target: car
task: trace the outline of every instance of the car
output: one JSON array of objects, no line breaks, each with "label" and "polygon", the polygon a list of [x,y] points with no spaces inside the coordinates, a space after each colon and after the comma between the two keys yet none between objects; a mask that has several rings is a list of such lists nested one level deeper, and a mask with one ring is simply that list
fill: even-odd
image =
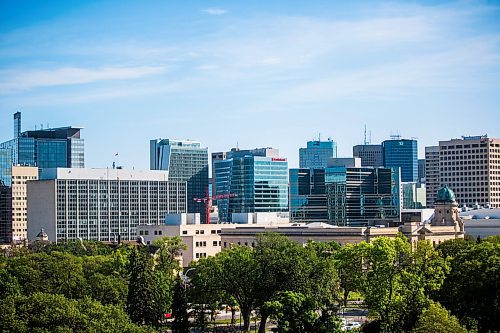
[{"label": "car", "polygon": [[343,330],[346,331],[350,331],[354,329],[355,328],[359,328],[361,327],[361,323],[357,322],[350,322],[345,325],[344,324]]}]

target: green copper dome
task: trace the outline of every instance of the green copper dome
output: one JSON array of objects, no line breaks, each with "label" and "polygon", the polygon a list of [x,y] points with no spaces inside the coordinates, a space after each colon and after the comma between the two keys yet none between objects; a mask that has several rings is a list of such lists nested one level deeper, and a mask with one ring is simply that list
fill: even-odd
[{"label": "green copper dome", "polygon": [[446,185],[440,189],[437,194],[436,202],[455,202],[456,200],[456,198],[454,192],[449,188]]}]

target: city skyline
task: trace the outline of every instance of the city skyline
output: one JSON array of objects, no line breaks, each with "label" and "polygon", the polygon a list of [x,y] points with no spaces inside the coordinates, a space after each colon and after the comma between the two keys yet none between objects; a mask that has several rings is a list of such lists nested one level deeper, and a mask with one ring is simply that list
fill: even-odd
[{"label": "city skyline", "polygon": [[12,116],[17,110],[23,113],[23,131],[40,127],[83,126],[87,167],[111,167],[118,151],[118,163],[127,168],[149,169],[149,139],[162,137],[199,141],[212,152],[225,151],[237,146],[246,149],[269,146],[280,149],[280,155],[288,158],[290,168],[298,167],[299,148],[320,134],[323,140],[330,137],[338,143],[338,157],[352,157],[352,146],[363,143],[365,123],[371,133],[372,143],[379,143],[398,132],[405,138],[418,137],[419,158],[424,158],[424,147],[464,135],[484,135],[499,137],[500,122],[497,109],[500,98],[500,33],[499,6],[480,1],[462,2],[428,1],[410,4],[403,2],[354,2],[340,5],[318,0],[306,6],[298,2],[254,3],[233,3],[228,1],[167,3],[153,1],[147,6],[125,1],[50,3],[2,1],[0,9],[0,142],[13,138]]}]

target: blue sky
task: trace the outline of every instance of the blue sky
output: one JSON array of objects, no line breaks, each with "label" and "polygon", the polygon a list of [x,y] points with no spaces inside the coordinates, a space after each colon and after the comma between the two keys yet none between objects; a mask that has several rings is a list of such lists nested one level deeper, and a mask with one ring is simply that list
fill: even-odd
[{"label": "blue sky", "polygon": [[338,142],[339,156],[351,156],[353,145],[362,143],[364,124],[371,130],[372,143],[378,143],[396,132],[405,137],[417,137],[421,156],[424,147],[456,136],[486,134],[500,138],[500,3],[492,1],[423,1],[419,2],[327,1],[2,1],[0,5],[0,141],[12,137],[12,114],[19,109],[23,114],[23,129],[32,129],[36,126],[82,126],[86,145],[86,164],[91,167],[109,167],[118,151],[120,165],[142,169],[149,168],[149,140],[155,137],[199,140],[212,151],[227,150],[237,145],[242,148],[271,146],[279,149],[293,167],[298,165],[298,148],[321,133],[322,138],[331,137]]}]

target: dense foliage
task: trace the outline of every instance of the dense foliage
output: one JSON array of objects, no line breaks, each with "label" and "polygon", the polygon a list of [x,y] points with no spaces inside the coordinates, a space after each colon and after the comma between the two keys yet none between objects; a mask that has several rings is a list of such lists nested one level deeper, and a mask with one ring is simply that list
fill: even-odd
[{"label": "dense foliage", "polygon": [[95,242],[35,243],[28,249],[11,249],[0,256],[0,332],[151,332],[165,331],[165,327],[185,333],[194,326],[204,332],[220,308],[231,309],[233,325],[235,309],[241,311],[244,330],[254,330],[250,323],[257,323],[261,333],[271,318],[277,325],[279,332],[341,332],[341,324],[337,316],[353,291],[363,302],[362,307],[369,310],[370,323],[361,328],[366,332],[492,332],[500,331],[500,247],[499,236],[480,240],[454,240],[441,243],[437,249],[425,241],[412,244],[402,236],[393,239],[381,237],[369,243],[351,244],[341,247],[334,242],[300,244],[280,235],[267,234],[259,236],[255,247],[236,246],[194,263],[183,275],[177,259],[184,247],[180,238],[163,238],[148,246],[110,246]]}]

